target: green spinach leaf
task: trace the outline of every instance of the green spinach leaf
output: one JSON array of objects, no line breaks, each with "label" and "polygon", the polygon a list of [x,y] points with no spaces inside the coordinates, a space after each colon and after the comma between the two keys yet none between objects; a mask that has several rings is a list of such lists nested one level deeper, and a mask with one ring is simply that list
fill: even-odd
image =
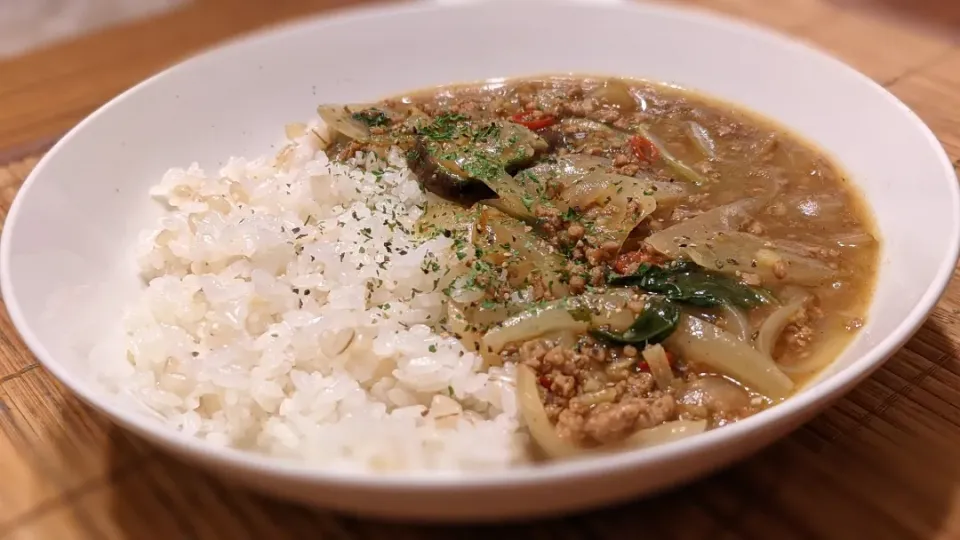
[{"label": "green spinach leaf", "polygon": [[679,323],[680,311],[678,307],[670,301],[665,299],[649,299],[640,314],[627,330],[619,333],[598,329],[590,330],[591,335],[599,340],[622,345],[642,345],[659,343],[671,335]]},{"label": "green spinach leaf", "polygon": [[661,294],[670,300],[705,307],[715,307],[725,303],[749,309],[771,301],[770,293],[762,289],[746,285],[721,274],[705,270],[691,262],[683,261],[663,266],[644,264],[635,273],[628,275],[611,274],[608,279],[609,286],[635,286],[650,292]]}]

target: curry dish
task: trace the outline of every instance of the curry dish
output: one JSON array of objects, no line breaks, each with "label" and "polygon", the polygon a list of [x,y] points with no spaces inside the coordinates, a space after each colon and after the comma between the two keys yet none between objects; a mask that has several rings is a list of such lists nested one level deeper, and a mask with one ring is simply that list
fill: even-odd
[{"label": "curry dish", "polygon": [[481,355],[488,365],[517,364],[517,393],[522,415],[541,456],[558,457],[686,436],[742,419],[775,405],[836,358],[860,326],[871,295],[879,250],[867,211],[842,171],[817,149],[771,123],[735,107],[670,87],[627,79],[558,76],[444,87],[369,104],[320,106],[320,115],[338,136],[326,150],[331,158],[344,160],[367,150],[384,155],[397,146],[431,199],[419,221],[417,234],[449,236],[469,271],[444,284],[446,315],[435,325]]}]

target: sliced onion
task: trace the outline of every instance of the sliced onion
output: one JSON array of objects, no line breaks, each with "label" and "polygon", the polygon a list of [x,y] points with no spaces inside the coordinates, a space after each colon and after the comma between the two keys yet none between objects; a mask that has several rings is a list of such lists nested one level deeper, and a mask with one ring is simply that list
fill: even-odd
[{"label": "sliced onion", "polygon": [[[685,188],[665,182],[657,182],[598,171],[594,171],[585,175],[580,175],[551,202],[561,212],[573,208],[587,212],[595,224],[602,240],[612,240],[621,245],[637,226],[657,209],[657,199],[674,202],[686,193]],[[536,225],[536,220],[530,210],[520,202],[524,195],[524,190],[531,187],[519,184],[522,174],[515,177],[507,177],[491,186],[500,197],[482,203],[498,210],[524,223]],[[630,213],[631,203],[637,210]]]},{"label": "sliced onion", "polygon": [[845,342],[840,342],[824,351],[821,343],[821,350],[807,358],[802,362],[791,364],[778,364],[779,368],[785,373],[795,376],[809,375],[820,371],[832,363],[839,355],[843,350],[846,344]]},{"label": "sliced onion", "polygon": [[587,322],[575,320],[567,311],[558,309],[540,309],[521,314],[506,321],[501,325],[487,332],[484,336],[481,344],[484,357],[499,354],[508,344],[526,341],[551,332],[566,331],[577,333],[585,333],[589,326]]},{"label": "sliced onion", "polygon": [[642,352],[642,356],[649,366],[652,375],[657,385],[660,389],[665,391],[669,389],[675,380],[675,378],[664,348],[659,343],[645,348]]},{"label": "sliced onion", "polygon": [[461,231],[469,237],[472,230],[478,218],[478,212],[444,200],[426,191],[427,204],[424,212],[417,222],[417,230],[428,234],[441,232],[445,230],[456,231]]},{"label": "sliced onion", "polygon": [[727,375],[744,385],[772,399],[779,399],[787,397],[794,387],[793,381],[779,369],[770,357],[759,352],[748,343],[741,341],[735,336],[706,321],[687,315],[683,315],[675,332],[667,339],[666,344],[674,348],[688,361],[702,364],[722,374]]},{"label": "sliced onion", "polygon": [[600,295],[588,294],[566,299],[567,305],[573,305],[575,309],[585,310],[589,311],[591,327],[605,327],[614,332],[623,332],[635,321],[636,315],[625,306],[632,300],[639,300],[640,296],[628,289],[616,289]]},{"label": "sliced onion", "polygon": [[726,325],[725,330],[737,336],[742,341],[749,341],[750,332],[750,325],[746,314],[740,309],[728,303],[724,303],[720,306],[724,313],[724,321]]},{"label": "sliced onion", "polygon": [[712,159],[716,158],[716,144],[711,137],[708,130],[698,123],[693,121],[684,122],[684,130],[687,135],[705,157]]},{"label": "sliced onion", "polygon": [[[563,191],[556,205],[561,210],[575,208],[586,211],[594,221],[598,234],[604,240],[612,240],[619,245],[624,242],[636,226],[657,209],[657,200],[654,196],[661,193],[661,197],[668,198],[671,194],[668,189],[661,190],[652,188],[652,183],[636,178],[596,171],[585,176]],[[635,212],[630,212],[631,205],[635,208]],[[676,193],[674,199],[679,198],[680,194]]]},{"label": "sliced onion", "polygon": [[568,129],[572,128],[572,129],[582,133],[591,132],[597,132],[618,133],[608,126],[600,122],[586,118],[572,117],[561,119],[561,127]]},{"label": "sliced onion", "polygon": [[594,171],[585,175],[563,191],[556,205],[562,210],[578,207],[582,209],[596,203],[604,204],[607,198],[625,203],[637,198],[646,196],[651,197],[658,203],[674,203],[689,192],[688,188],[683,184],[650,180],[645,178],[640,178],[599,171]]},{"label": "sliced onion", "polygon": [[843,346],[837,348],[833,356],[822,354],[819,353],[806,359],[802,362],[794,364],[778,364],[779,368],[788,375],[797,376],[807,375],[819,372],[833,362],[842,350]]},{"label": "sliced onion", "polygon": [[707,183],[707,179],[677,158],[671,153],[659,139],[645,128],[637,125],[636,129],[638,133],[656,147],[662,160],[680,177],[698,186],[701,186]]},{"label": "sliced onion", "polygon": [[485,292],[476,288],[461,288],[457,287],[457,282],[455,282],[450,293],[450,297],[454,302],[462,304],[469,304],[481,301],[485,296]]},{"label": "sliced onion", "polygon": [[[612,159],[596,156],[580,154],[570,154],[558,157],[555,164],[552,165],[557,168],[557,175],[571,175],[578,174],[585,175],[594,171],[612,166]],[[551,166],[548,162],[540,165],[543,166]],[[536,171],[536,167],[530,169],[530,172]]]},{"label": "sliced onion", "polygon": [[629,87],[621,81],[613,80],[608,80],[601,86],[590,93],[591,97],[597,99],[601,104],[611,106],[625,114],[634,112],[637,108],[637,104],[636,100],[630,92]]},{"label": "sliced onion", "polygon": [[[783,358],[778,362],[778,366],[783,372],[793,375],[807,375],[818,372],[834,362],[844,350],[852,337],[850,333],[840,332],[829,332],[825,341],[821,341],[811,354],[798,362],[790,364],[783,363]],[[831,314],[826,316],[833,321],[820,321],[821,325],[826,326],[841,325],[841,315]]]},{"label": "sliced onion", "polygon": [[677,400],[683,407],[710,413],[734,413],[748,407],[751,401],[748,392],[739,385],[726,377],[709,375],[694,380],[683,388]]},{"label": "sliced onion", "polygon": [[845,208],[845,200],[825,194],[818,195],[796,194],[786,196],[781,200],[787,207],[795,209],[801,215],[810,218],[821,218],[821,220],[830,219],[830,217],[839,217],[839,213]]},{"label": "sliced onion", "polygon": [[512,316],[522,312],[522,305],[512,304],[499,304],[489,307],[485,307],[483,303],[462,307],[467,318],[472,325],[484,328],[501,323]]},{"label": "sliced onion", "polygon": [[678,440],[702,433],[707,429],[707,422],[703,420],[678,420],[664,423],[654,427],[637,431],[624,440],[623,445],[633,449],[645,448]]},{"label": "sliced onion", "polygon": [[[370,137],[370,131],[367,125],[354,119],[351,110],[346,105],[320,105],[317,110],[320,117],[329,129],[338,132],[351,139],[363,141]],[[358,107],[361,111],[364,107]]]},{"label": "sliced onion", "polygon": [[575,348],[579,340],[580,336],[570,331],[557,331],[559,332],[548,333],[541,336],[542,339],[550,342],[564,349],[571,349]]},{"label": "sliced onion", "polygon": [[524,174],[532,175],[538,182],[529,181],[522,184],[527,194],[534,197],[539,196],[544,183],[548,180],[562,186],[568,186],[572,185],[581,178],[595,171],[607,170],[612,167],[612,159],[582,154],[569,154],[564,156],[560,156],[554,161],[545,161],[518,174],[518,176]]},{"label": "sliced onion", "polygon": [[691,192],[690,188],[685,184],[674,182],[655,181],[643,179],[638,179],[640,181],[634,191],[653,197],[659,204],[671,204],[676,202]]},{"label": "sliced onion", "polygon": [[641,196],[634,199],[637,204],[637,211],[632,213],[627,210],[626,201],[620,206],[621,211],[603,215],[596,220],[594,224],[601,239],[612,241],[622,246],[635,228],[656,210],[657,206],[656,200],[652,197],[646,196]]},{"label": "sliced onion", "polygon": [[[495,209],[519,221],[532,225],[536,224],[536,218],[533,213],[522,204],[522,195],[511,195],[507,196],[502,196],[492,199],[486,199],[479,202],[479,204]],[[501,189],[501,193],[505,190]]]},{"label": "sliced onion", "polygon": [[803,292],[796,295],[789,301],[780,307],[764,320],[760,328],[755,344],[756,349],[762,353],[772,358],[775,345],[779,339],[783,331],[793,317],[799,312],[810,297],[809,293]]},{"label": "sliced onion", "polygon": [[563,192],[561,198],[557,202],[560,209],[576,208],[585,209],[592,205],[605,203],[607,198],[611,198],[618,188],[620,182],[630,177],[601,172],[594,172],[583,177]]},{"label": "sliced onion", "polygon": [[[575,335],[583,334],[588,328],[605,326],[614,331],[624,331],[636,318],[626,307],[627,303],[636,297],[635,293],[624,288],[600,295],[588,294],[565,298],[519,314],[506,320],[498,326],[488,331],[481,341],[481,354],[490,360],[501,352],[508,344],[526,341],[553,333],[565,332]],[[576,318],[572,314],[579,314]]]},{"label": "sliced onion", "polygon": [[[544,240],[533,233],[522,222],[488,209],[483,209],[477,224],[482,233],[473,235],[474,245],[481,249],[483,259],[494,266],[507,269],[507,279],[513,287],[521,287],[530,281],[531,276],[539,276],[555,297],[565,297],[568,293],[568,286],[561,277],[566,268],[567,260]],[[509,245],[512,251],[505,251],[502,245]]]},{"label": "sliced onion", "polygon": [[858,232],[846,233],[830,238],[830,242],[835,244],[839,247],[860,247],[874,244],[876,240],[873,236],[865,232],[860,231]]},{"label": "sliced onion", "polygon": [[753,215],[760,209],[762,202],[758,199],[742,199],[742,200],[712,209],[697,216],[680,222],[648,237],[645,242],[658,251],[672,258],[679,258],[685,254],[684,249],[692,242],[703,242],[720,232],[737,230]]},{"label": "sliced onion", "polygon": [[561,458],[573,456],[584,451],[574,444],[560,438],[555,427],[549,419],[544,408],[540,395],[536,375],[528,366],[521,364],[517,366],[516,383],[519,407],[521,415],[533,440],[546,456],[552,458]]},{"label": "sliced onion", "polygon": [[579,404],[591,406],[603,403],[611,403],[617,398],[617,389],[610,387],[580,395],[575,398]]},{"label": "sliced onion", "polygon": [[764,239],[748,233],[738,232],[727,232],[696,241],[692,240],[682,252],[699,265],[709,269],[732,275],[740,272],[757,274],[765,284],[782,283],[815,286],[835,279],[837,272],[824,263],[816,259],[791,250],[788,245]]}]

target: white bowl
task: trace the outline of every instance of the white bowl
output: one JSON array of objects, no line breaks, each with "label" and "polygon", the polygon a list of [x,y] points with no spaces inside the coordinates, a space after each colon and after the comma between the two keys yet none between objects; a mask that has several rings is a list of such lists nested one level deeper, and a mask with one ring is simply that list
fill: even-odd
[{"label": "white bowl", "polygon": [[[3,294],[15,325],[45,367],[86,402],[120,424],[182,458],[207,467],[225,478],[274,494],[312,504],[382,516],[436,519],[500,519],[579,509],[650,492],[692,478],[741,458],[796,428],[881,365],[919,328],[943,291],[957,261],[960,225],[958,187],[950,162],[929,129],[902,103],[864,76],[825,55],[769,32],[702,13],[652,5],[540,4],[514,0],[509,6],[479,3],[448,7],[425,3],[373,9],[307,21],[246,38],[183,63],[125,92],[75,128],[39,164],[18,193],[3,231],[0,265]],[[671,82],[738,103],[778,120],[828,150],[845,166],[874,209],[883,241],[879,280],[866,326],[846,352],[808,388],[779,406],[723,429],[652,449],[463,477],[416,475],[383,477],[312,468],[209,445],[170,430],[149,417],[119,406],[93,382],[87,355],[95,338],[117,327],[119,308],[140,288],[130,251],[138,233],[160,213],[146,192],[167,168],[197,160],[210,167],[230,156],[271,152],[288,122],[311,118],[318,102],[363,101],[432,85],[549,72],[613,74]]]}]

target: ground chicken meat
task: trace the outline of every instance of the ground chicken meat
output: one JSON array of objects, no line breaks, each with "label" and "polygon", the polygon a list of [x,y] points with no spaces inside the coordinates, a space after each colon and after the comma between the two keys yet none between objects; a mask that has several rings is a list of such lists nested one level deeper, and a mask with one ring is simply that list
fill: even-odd
[{"label": "ground chicken meat", "polygon": [[577,383],[576,379],[572,376],[561,373],[554,372],[550,382],[550,391],[561,397],[569,399],[575,395]]},{"label": "ground chicken meat", "polygon": [[588,114],[589,118],[605,123],[613,123],[621,117],[620,112],[616,110],[610,109],[601,109]]},{"label": "ground chicken meat", "polygon": [[353,157],[358,152],[362,151],[364,147],[359,143],[355,141],[352,141],[343,148],[337,156],[337,161],[345,161]]},{"label": "ground chicken meat", "polygon": [[[619,440],[636,430],[653,426],[676,417],[676,404],[672,395],[656,390],[652,375],[645,372],[629,372],[618,382],[603,382],[603,375],[616,358],[610,358],[608,347],[589,340],[581,343],[576,350],[557,345],[545,340],[539,339],[526,342],[517,349],[518,361],[534,369],[545,395],[544,399],[546,415],[555,423],[559,435],[578,444],[595,445]],[[608,394],[609,402],[593,403],[590,399],[580,400],[581,396],[591,396],[598,392]],[[619,351],[619,358],[637,357],[638,351],[632,346],[630,351]]]},{"label": "ground chicken meat", "polygon": [[626,154],[617,154],[614,159],[613,162],[614,167],[620,167],[627,164],[632,162],[634,160]]},{"label": "ground chicken meat", "polygon": [[640,170],[640,165],[633,163],[629,163],[624,165],[623,165],[618,168],[618,173],[625,176],[635,176]]},{"label": "ground chicken meat", "polygon": [[650,373],[644,372],[639,372],[631,375],[624,381],[618,384],[621,394],[628,396],[639,397],[645,396],[649,394],[653,391],[655,384],[654,378]]},{"label": "ground chicken meat", "polygon": [[674,397],[665,394],[658,397],[645,398],[627,397],[616,403],[603,403],[586,410],[578,410],[570,408],[560,414],[557,427],[559,435],[579,443],[590,442],[605,444],[620,441],[638,429],[647,429],[674,418],[676,407]]},{"label": "ground chicken meat", "polygon": [[758,235],[764,235],[765,229],[761,223],[755,220],[751,220],[749,224],[746,227],[746,231],[751,234]]},{"label": "ground chicken meat", "polygon": [[587,283],[583,276],[579,275],[575,275],[570,277],[569,282],[569,286],[572,294],[580,294],[584,292],[586,287]]},{"label": "ground chicken meat", "polygon": [[536,371],[540,369],[543,360],[548,350],[547,343],[541,340],[531,340],[520,346],[519,353],[520,359],[522,363],[530,367]]},{"label": "ground chicken meat", "polygon": [[761,277],[758,274],[745,272],[740,275],[742,281],[746,284],[752,286],[758,287],[762,285]]},{"label": "ground chicken meat", "polygon": [[804,325],[797,325],[793,324],[787,326],[784,330],[785,335],[784,339],[788,347],[792,350],[800,350],[806,348],[814,337],[814,331],[810,326]]},{"label": "ground chicken meat", "polygon": [[790,324],[783,331],[783,340],[791,351],[799,351],[806,348],[815,337],[814,321],[823,315],[821,310],[815,306],[811,305],[807,305],[795,315]]},{"label": "ground chicken meat", "polygon": [[564,408],[559,411],[556,420],[556,429],[558,436],[562,439],[574,442],[579,444],[583,441],[585,430],[584,431],[585,418],[583,414],[579,414],[568,408]]},{"label": "ground chicken meat", "polygon": [[787,267],[786,263],[782,260],[777,260],[773,265],[772,271],[775,277],[779,279],[783,279],[787,277]]},{"label": "ground chicken meat", "polygon": [[545,233],[552,236],[562,229],[563,221],[561,218],[561,212],[555,207],[543,205],[537,205],[534,209],[534,214],[538,219],[540,225]]}]

